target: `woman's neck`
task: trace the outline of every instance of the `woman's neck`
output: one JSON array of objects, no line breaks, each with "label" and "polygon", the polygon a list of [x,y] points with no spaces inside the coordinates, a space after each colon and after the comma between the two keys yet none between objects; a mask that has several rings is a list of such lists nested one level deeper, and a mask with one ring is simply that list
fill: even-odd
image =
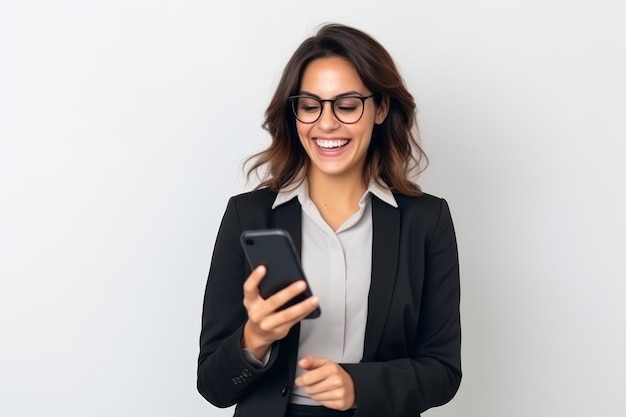
[{"label": "woman's neck", "polygon": [[334,231],[349,217],[353,214],[358,211],[358,204],[367,189],[363,182],[362,176],[353,175],[349,176],[336,177],[325,175],[319,175],[314,172],[310,172],[308,176],[309,197],[316,206],[324,219]]}]

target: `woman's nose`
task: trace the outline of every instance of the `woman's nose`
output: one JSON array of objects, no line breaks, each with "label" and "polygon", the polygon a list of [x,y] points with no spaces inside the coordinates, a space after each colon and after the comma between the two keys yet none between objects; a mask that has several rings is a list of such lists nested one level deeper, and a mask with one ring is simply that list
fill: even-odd
[{"label": "woman's nose", "polygon": [[329,130],[336,129],[341,123],[336,117],[333,111],[332,107],[332,103],[328,102],[323,103],[322,112],[319,119],[317,123],[319,127],[325,130]]}]

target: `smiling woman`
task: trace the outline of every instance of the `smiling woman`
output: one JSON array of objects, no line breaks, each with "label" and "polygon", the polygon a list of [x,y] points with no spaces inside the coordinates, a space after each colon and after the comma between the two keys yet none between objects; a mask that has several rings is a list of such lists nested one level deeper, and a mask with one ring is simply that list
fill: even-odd
[{"label": "smiling woman", "polygon": [[[268,173],[256,190],[230,199],[218,233],[205,294],[198,371],[198,389],[202,395],[219,408],[237,404],[235,415],[244,417],[269,416],[412,416],[449,401],[455,394],[461,381],[460,354],[459,279],[456,238],[446,201],[423,193],[410,178],[412,170],[419,170],[426,158],[417,141],[415,104],[387,51],[370,36],[354,28],[336,24],[323,26],[316,35],[304,41],[289,61],[266,113],[265,126],[273,140],[267,149],[253,156],[249,174],[262,166]],[[307,288],[301,279],[265,299],[259,295],[259,285],[269,270],[261,265],[250,271],[238,239],[244,230],[282,228],[291,234],[313,295],[287,308],[282,306]],[[324,314],[313,320],[302,320],[319,307]]]}]

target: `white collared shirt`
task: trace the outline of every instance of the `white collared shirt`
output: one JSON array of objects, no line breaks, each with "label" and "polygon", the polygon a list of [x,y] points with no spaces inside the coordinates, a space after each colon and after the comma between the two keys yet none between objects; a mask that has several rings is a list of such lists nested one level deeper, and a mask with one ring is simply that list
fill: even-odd
[{"label": "white collared shirt", "polygon": [[[379,199],[396,208],[397,203],[390,189],[373,180],[359,202],[359,210],[352,215],[335,231],[324,221],[316,206],[309,198],[308,183],[305,179],[297,185],[287,187],[279,192],[273,204],[272,209],[297,197],[302,208],[302,240],[301,259],[304,272],[313,293],[320,297],[321,316],[316,319],[301,321],[298,358],[308,355],[323,356],[339,363],[358,363],[362,359],[367,318],[368,296],[371,278],[372,250],[372,218],[371,195],[375,195]],[[293,403],[307,405],[320,405],[307,395],[304,390],[294,386],[289,400]],[[297,366],[296,377],[304,372]]]}]

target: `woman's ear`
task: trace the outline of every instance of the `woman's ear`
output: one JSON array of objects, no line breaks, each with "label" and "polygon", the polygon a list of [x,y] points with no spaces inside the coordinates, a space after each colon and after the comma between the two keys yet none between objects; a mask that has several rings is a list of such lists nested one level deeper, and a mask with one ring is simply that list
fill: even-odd
[{"label": "woman's ear", "polygon": [[388,114],[389,108],[389,97],[387,96],[383,96],[380,104],[377,105],[376,110],[375,124],[382,124],[386,118]]}]

